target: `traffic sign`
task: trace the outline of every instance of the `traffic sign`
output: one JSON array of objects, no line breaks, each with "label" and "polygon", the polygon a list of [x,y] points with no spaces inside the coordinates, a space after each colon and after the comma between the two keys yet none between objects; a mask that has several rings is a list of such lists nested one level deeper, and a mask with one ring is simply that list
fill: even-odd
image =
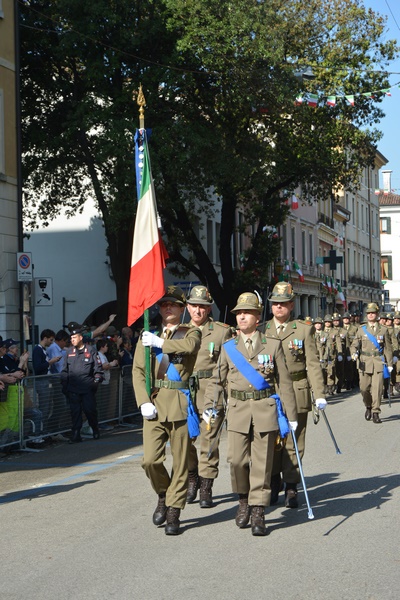
[{"label": "traffic sign", "polygon": [[17,278],[18,282],[31,282],[33,279],[32,256],[30,252],[25,252],[21,253],[17,253]]}]

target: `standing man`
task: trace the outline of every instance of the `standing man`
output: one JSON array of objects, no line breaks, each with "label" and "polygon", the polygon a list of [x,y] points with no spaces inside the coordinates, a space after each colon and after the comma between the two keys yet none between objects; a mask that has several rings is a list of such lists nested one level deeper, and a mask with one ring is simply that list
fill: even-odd
[{"label": "standing man", "polygon": [[[64,330],[59,330],[55,335],[55,340],[47,349],[47,355],[49,360],[58,359],[50,365],[50,372],[58,377],[51,377],[52,391],[52,401],[53,409],[49,424],[49,430],[52,431],[68,428],[69,417],[68,416],[68,409],[65,396],[62,392],[61,380],[60,375],[63,369],[67,352],[66,347],[70,340],[69,334]],[[69,441],[60,434],[56,437],[60,441]]]},{"label": "standing man", "polygon": [[51,367],[56,363],[60,361],[61,356],[55,356],[51,358],[47,355],[47,350],[55,339],[55,332],[50,329],[46,329],[41,332],[40,339],[40,343],[35,346],[32,352],[32,365],[35,376],[35,385],[38,398],[38,407],[42,414],[43,425],[45,432],[48,430],[48,419],[52,411],[51,402],[51,391],[49,385],[49,378],[45,375],[49,375]]},{"label": "standing man", "polygon": [[[324,383],[312,327],[299,320],[291,320],[291,314],[294,307],[294,295],[291,284],[283,282],[275,285],[269,299],[273,317],[266,325],[266,335],[281,341],[286,362],[295,393],[298,425],[296,432],[296,436],[300,458],[304,458],[305,440],[308,412],[312,411],[311,389],[314,395],[316,407],[321,410],[325,410],[326,402],[324,395]],[[275,453],[271,487],[272,495],[271,504],[276,504],[282,486],[281,473],[285,484],[285,507],[298,508],[297,485],[300,481],[300,474],[293,441],[289,436],[287,442],[280,452]]]},{"label": "standing man", "polygon": [[[188,485],[188,455],[190,442],[187,425],[189,380],[201,342],[201,331],[196,328],[180,324],[186,301],[183,291],[178,286],[168,286],[167,292],[158,302],[162,321],[161,326],[155,333],[144,331],[137,345],[133,366],[133,382],[137,403],[144,419],[143,426],[144,453],[142,466],[154,490],[158,495],[158,503],[153,514],[153,523],[157,526],[162,525],[166,520],[165,535],[178,535],[180,523],[180,511],[185,507]],[[146,345],[152,348],[150,374],[152,392],[149,397],[146,385],[145,349]],[[171,476],[164,467],[166,445],[169,440],[173,463]]]},{"label": "standing man", "polygon": [[64,367],[61,373],[61,380],[63,392],[69,401],[72,421],[72,437],[69,443],[76,443],[83,442],[80,433],[82,426],[82,411],[84,412],[93,431],[93,439],[99,439],[99,432],[96,403],[95,395],[98,384],[102,381],[104,376],[100,361],[97,355],[96,348],[84,342],[82,329],[72,329],[71,334],[71,347],[68,351],[65,361]]},{"label": "standing man", "polygon": [[370,421],[372,416],[373,422],[377,424],[381,423],[380,414],[381,399],[383,391],[383,372],[384,362],[386,362],[390,373],[392,369],[392,360],[393,356],[389,332],[386,327],[377,322],[379,309],[377,303],[369,303],[366,309],[367,323],[359,327],[351,346],[351,353],[354,361],[359,360],[360,389],[365,407],[365,420]]},{"label": "standing man", "polygon": [[232,490],[239,495],[239,504],[235,521],[239,528],[245,528],[251,518],[251,535],[260,536],[266,535],[265,518],[265,507],[269,505],[271,493],[270,484],[275,445],[278,431],[277,411],[275,400],[271,397],[278,385],[291,430],[295,431],[297,426],[296,405],[292,386],[279,340],[269,339],[256,329],[262,312],[262,306],[255,294],[248,292],[240,295],[236,305],[232,311],[235,315],[239,332],[238,336],[223,344],[221,352],[220,363],[215,367],[205,392],[203,420],[207,422],[210,418],[210,411],[214,405],[215,387],[221,395],[226,386],[228,398],[227,426],[228,430],[228,460],[230,467]]},{"label": "standing man", "polygon": [[315,335],[315,341],[319,358],[320,365],[322,370],[324,385],[324,391],[326,394],[327,371],[328,353],[327,340],[327,336],[323,329],[324,322],[321,317],[317,317],[314,319]]},{"label": "standing man", "polygon": [[[187,299],[187,309],[191,318],[190,325],[197,327],[201,330],[201,346],[197,355],[192,376],[196,395],[195,402],[198,413],[202,415],[204,408],[204,396],[208,381],[219,358],[222,344],[233,336],[234,330],[230,326],[213,320],[210,315],[213,300],[206,286],[199,285],[192,288]],[[218,475],[219,455],[219,438],[220,428],[224,420],[224,394],[217,394],[217,388],[214,400],[214,407],[218,412],[209,426],[201,419],[200,452],[200,461],[193,441],[190,445],[189,458],[189,480],[187,502],[192,503],[196,499],[197,491],[200,486],[200,508],[212,508],[212,485]]]},{"label": "standing man", "polygon": [[[400,348],[400,312],[396,311],[394,314],[393,326],[395,335],[397,340],[398,348]],[[395,376],[395,390],[400,393],[400,369],[397,365],[397,361],[396,362],[396,369],[393,369],[396,371]],[[396,354],[397,359],[399,358],[400,354],[399,349]]]},{"label": "standing man", "polygon": [[394,387],[396,383],[396,376],[398,356],[399,347],[398,342],[397,333],[394,327],[394,315],[391,313],[387,313],[386,318],[386,322],[385,324],[388,330],[391,341],[393,354],[393,368],[390,379],[385,379],[384,386],[384,393],[383,397],[388,399],[388,391],[392,396],[393,394]]},{"label": "standing man", "polygon": [[333,331],[333,320],[332,315],[326,314],[324,318],[324,331],[327,337],[326,346],[327,344],[327,366],[326,370],[327,376],[326,382],[327,390],[327,394],[331,395],[334,394],[335,389],[336,371],[335,367],[337,355],[336,335]]}]

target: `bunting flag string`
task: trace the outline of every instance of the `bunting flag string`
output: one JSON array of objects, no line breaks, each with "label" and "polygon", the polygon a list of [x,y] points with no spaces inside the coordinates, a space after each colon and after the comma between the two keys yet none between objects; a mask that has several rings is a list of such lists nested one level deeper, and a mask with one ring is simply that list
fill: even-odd
[{"label": "bunting flag string", "polygon": [[306,104],[311,107],[317,107],[319,103],[323,101],[323,103],[331,107],[337,106],[337,100],[343,99],[353,107],[355,104],[355,98],[362,97],[374,99],[378,96],[383,94],[390,97],[392,97],[391,90],[396,87],[400,88],[400,81],[387,88],[383,88],[379,90],[354,94],[336,94],[327,96],[310,93],[304,96],[297,96],[295,100],[295,104],[298,105]]}]

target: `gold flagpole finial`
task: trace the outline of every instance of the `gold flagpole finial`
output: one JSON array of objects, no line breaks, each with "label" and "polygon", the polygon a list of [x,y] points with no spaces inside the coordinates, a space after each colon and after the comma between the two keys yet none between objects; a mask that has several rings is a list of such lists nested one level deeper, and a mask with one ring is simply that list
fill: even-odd
[{"label": "gold flagpole finial", "polygon": [[137,99],[137,103],[139,107],[139,129],[144,129],[144,107],[146,103],[142,88],[142,86],[140,83]]}]

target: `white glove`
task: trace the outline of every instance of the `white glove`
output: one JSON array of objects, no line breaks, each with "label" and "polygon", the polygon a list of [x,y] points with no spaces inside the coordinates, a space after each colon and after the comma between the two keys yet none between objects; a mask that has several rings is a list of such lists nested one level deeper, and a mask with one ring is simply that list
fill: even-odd
[{"label": "white glove", "polygon": [[142,340],[143,346],[151,346],[159,348],[162,348],[163,345],[165,340],[148,331],[144,331],[142,335]]},{"label": "white glove", "polygon": [[146,402],[140,406],[141,412],[142,415],[145,419],[150,420],[155,418],[157,414],[157,410],[155,406],[150,402]]},{"label": "white glove", "polygon": [[396,356],[394,356],[392,361],[395,365],[398,361],[398,357]]},{"label": "white glove", "polygon": [[316,406],[319,410],[323,410],[326,408],[327,402],[325,398],[319,398],[315,400],[315,404]]},{"label": "white glove", "polygon": [[393,370],[393,366],[388,366],[388,370],[390,374]]},{"label": "white glove", "polygon": [[351,361],[352,359],[352,357],[350,356],[348,356],[346,357],[347,361]]},{"label": "white glove", "polygon": [[338,362],[342,362],[343,361],[343,357],[342,355],[338,355],[337,358]]},{"label": "white glove", "polygon": [[204,411],[202,414],[202,418],[204,422],[208,425],[210,422],[212,417],[213,411],[213,410],[214,409],[210,408],[205,410]]},{"label": "white glove", "polygon": [[358,356],[358,354],[357,353],[353,353],[351,356],[352,360],[355,361],[357,360]]},{"label": "white glove", "polygon": [[298,426],[298,422],[296,421],[289,421],[289,429],[294,432],[295,432]]}]

